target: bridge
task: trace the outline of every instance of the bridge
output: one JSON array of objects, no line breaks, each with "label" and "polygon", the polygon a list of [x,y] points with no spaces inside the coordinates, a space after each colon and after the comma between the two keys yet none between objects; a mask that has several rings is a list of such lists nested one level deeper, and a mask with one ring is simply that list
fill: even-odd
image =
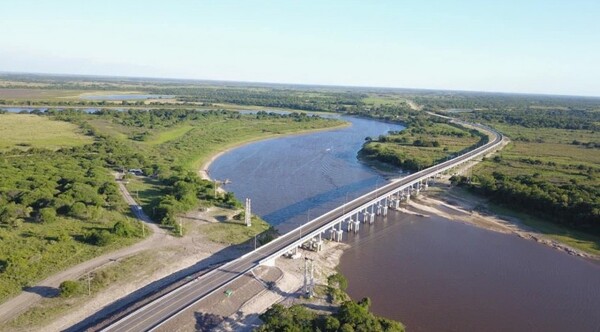
[{"label": "bridge", "polygon": [[447,173],[474,159],[487,153],[500,146],[504,136],[490,128],[479,124],[472,124],[454,120],[455,123],[473,127],[491,137],[487,143],[452,159],[391,182],[320,216],[266,244],[195,279],[153,301],[106,327],[101,331],[150,331],[156,328],[185,309],[191,306],[260,265],[273,265],[276,258],[307,244],[318,251],[321,246],[324,237],[336,241],[342,240],[344,231],[358,231],[361,223],[374,223],[377,215],[385,216],[390,208],[398,208],[401,201],[406,200],[428,187],[429,184],[442,174]]}]

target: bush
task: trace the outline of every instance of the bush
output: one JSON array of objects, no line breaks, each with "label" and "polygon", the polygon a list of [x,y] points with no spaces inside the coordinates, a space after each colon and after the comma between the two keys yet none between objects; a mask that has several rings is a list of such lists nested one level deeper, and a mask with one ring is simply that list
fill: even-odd
[{"label": "bush", "polygon": [[38,217],[38,221],[44,223],[50,223],[55,221],[56,219],[57,214],[55,209],[50,207],[46,208],[42,208],[39,212]]},{"label": "bush", "polygon": [[61,297],[72,297],[81,293],[81,286],[77,281],[67,280],[61,283],[59,287]]},{"label": "bush", "polygon": [[69,215],[75,218],[82,219],[87,219],[88,217],[88,212],[87,208],[85,204],[81,202],[75,202],[71,207],[69,211]]},{"label": "bush", "polygon": [[95,230],[91,232],[90,232],[85,236],[85,240],[84,241],[89,244],[101,246],[105,246],[109,244],[113,241],[113,237],[111,233],[109,231],[105,230]]},{"label": "bush", "polygon": [[130,222],[122,220],[123,221],[119,221],[113,226],[112,233],[118,236],[123,237],[128,237],[126,238],[132,237],[136,235],[136,230]]}]

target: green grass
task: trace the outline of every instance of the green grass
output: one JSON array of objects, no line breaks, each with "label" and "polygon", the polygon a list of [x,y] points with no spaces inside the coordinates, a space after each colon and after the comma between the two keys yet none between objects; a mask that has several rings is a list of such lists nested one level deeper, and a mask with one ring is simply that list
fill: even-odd
[{"label": "green grass", "polygon": [[[568,183],[572,180],[584,182],[590,185],[600,186],[600,178],[597,174],[600,170],[600,154],[599,150],[571,144],[574,139],[585,142],[594,141],[600,141],[600,133],[583,130],[572,130],[545,128],[526,128],[518,126],[510,126],[495,124],[494,126],[509,136],[514,141],[501,151],[502,162],[496,162],[489,160],[482,163],[476,167],[476,172],[482,174],[491,174],[496,171],[513,176],[523,174],[530,175],[537,173],[540,178],[556,184]],[[591,174],[586,170],[581,170],[580,165],[597,170]],[[532,166],[532,162],[540,161]]]},{"label": "green grass", "polygon": [[176,139],[184,135],[195,127],[191,125],[186,125],[178,127],[172,129],[166,130],[158,133],[145,142],[150,145],[157,145],[165,143]]},{"label": "green grass", "polygon": [[26,148],[30,147],[43,148],[54,150],[64,147],[79,146],[91,143],[93,140],[91,137],[81,134],[81,130],[75,125],[67,122],[50,120],[49,117],[25,114],[10,114],[0,114],[0,150],[8,150],[12,148]]},{"label": "green grass", "polygon": [[211,241],[224,244],[240,244],[263,232],[267,231],[270,227],[270,225],[260,218],[253,217],[252,222],[250,227],[247,227],[242,221],[233,220],[210,224],[202,227],[202,231],[207,237]]},{"label": "green grass", "polygon": [[367,97],[362,99],[363,103],[375,106],[388,105],[397,105],[406,103],[407,99],[401,96],[384,94],[371,94]]},{"label": "green grass", "polygon": [[144,176],[145,177],[132,176],[128,181],[126,187],[132,196],[143,208],[145,213],[151,217],[153,214],[152,207],[156,206],[165,189],[165,186],[161,184],[159,180]]}]

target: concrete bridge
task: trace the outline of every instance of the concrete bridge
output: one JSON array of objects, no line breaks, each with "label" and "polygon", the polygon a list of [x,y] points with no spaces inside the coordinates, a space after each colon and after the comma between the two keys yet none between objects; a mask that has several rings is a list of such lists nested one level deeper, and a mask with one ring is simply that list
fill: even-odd
[{"label": "concrete bridge", "polygon": [[501,134],[483,125],[454,121],[460,124],[474,127],[490,136],[489,142],[468,152],[447,161],[396,180],[357,198],[331,211],[312,220],[290,232],[261,247],[217,268],[161,297],[106,327],[102,331],[148,331],[156,328],[181,311],[196,303],[260,265],[273,265],[277,258],[306,244],[318,251],[324,238],[336,241],[342,241],[344,232],[357,232],[362,224],[374,223],[377,215],[385,216],[390,208],[397,209],[401,201],[409,199],[426,188],[442,174],[453,174],[466,163],[499,147],[503,138]]}]

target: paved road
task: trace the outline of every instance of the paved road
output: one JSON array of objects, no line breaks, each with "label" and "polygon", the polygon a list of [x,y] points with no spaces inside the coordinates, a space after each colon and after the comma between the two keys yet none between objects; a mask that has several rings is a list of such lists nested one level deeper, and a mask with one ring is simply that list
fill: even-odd
[{"label": "paved road", "polygon": [[490,132],[496,137],[485,145],[453,159],[413,174],[386,185],[372,192],[362,196],[313,220],[299,228],[289,232],[268,244],[220,267],[183,286],[145,306],[107,327],[102,331],[146,331],[151,330],[181,311],[256,267],[263,260],[272,258],[296,243],[301,237],[320,230],[343,215],[345,211],[351,211],[364,205],[373,200],[373,197],[380,197],[423,177],[431,176],[448,167],[459,164],[464,161],[487,152],[499,145],[502,139],[501,135],[495,132]]}]

